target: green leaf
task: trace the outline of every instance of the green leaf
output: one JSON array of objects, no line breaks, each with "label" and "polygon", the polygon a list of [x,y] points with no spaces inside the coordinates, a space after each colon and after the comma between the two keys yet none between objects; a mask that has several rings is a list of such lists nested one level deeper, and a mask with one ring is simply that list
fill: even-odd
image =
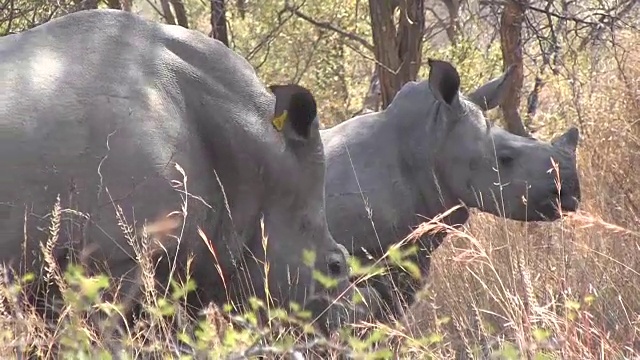
[{"label": "green leaf", "polygon": [[314,267],[314,266],[316,259],[315,251],[311,250],[304,249],[303,252],[303,262],[306,266],[310,267]]},{"label": "green leaf", "polygon": [[549,339],[551,335],[551,331],[541,328],[537,328],[533,329],[532,334],[536,342],[543,342]]}]

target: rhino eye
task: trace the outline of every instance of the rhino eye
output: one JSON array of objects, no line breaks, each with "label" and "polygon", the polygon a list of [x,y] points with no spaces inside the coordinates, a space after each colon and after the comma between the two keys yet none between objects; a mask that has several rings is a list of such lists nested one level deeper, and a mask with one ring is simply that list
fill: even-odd
[{"label": "rhino eye", "polygon": [[513,163],[514,159],[512,156],[506,155],[500,155],[498,158],[499,166],[504,167],[512,166],[510,165]]}]

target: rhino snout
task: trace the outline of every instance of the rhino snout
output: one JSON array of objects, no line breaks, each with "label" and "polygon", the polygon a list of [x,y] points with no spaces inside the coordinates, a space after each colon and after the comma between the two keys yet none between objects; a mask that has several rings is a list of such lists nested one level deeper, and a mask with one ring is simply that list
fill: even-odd
[{"label": "rhino snout", "polygon": [[560,198],[560,206],[563,211],[569,211],[574,212],[578,210],[579,205],[581,198],[580,191],[568,192],[562,191]]},{"label": "rhino snout", "polygon": [[347,259],[348,253],[342,245],[338,244],[338,247],[330,251],[326,258],[328,274],[333,277],[340,278],[344,278],[348,276],[348,268]]},{"label": "rhino snout", "polygon": [[553,219],[557,218],[560,214],[557,209],[559,205],[561,211],[572,212],[577,211],[581,199],[580,188],[573,183],[565,182],[563,181],[559,192],[555,184],[549,191],[545,203],[552,206],[553,210],[549,207],[546,211],[554,213]]},{"label": "rhino snout", "polygon": [[[560,206],[563,211],[575,211],[578,209],[581,198],[580,186],[578,180],[564,180],[561,182],[560,195],[559,199],[560,201]],[[557,197],[558,192],[556,188],[555,193]]]}]

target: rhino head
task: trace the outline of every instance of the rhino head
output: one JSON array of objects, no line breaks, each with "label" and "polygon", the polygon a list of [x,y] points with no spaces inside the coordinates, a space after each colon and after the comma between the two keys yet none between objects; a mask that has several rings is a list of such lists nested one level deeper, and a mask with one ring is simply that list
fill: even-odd
[{"label": "rhino head", "polygon": [[563,134],[549,142],[516,135],[490,124],[482,113],[501,104],[509,88],[515,70],[511,66],[499,77],[491,80],[465,96],[459,92],[460,77],[456,69],[448,62],[429,59],[430,70],[428,84],[438,106],[436,121],[440,123],[440,139],[436,155],[433,159],[440,179],[456,197],[470,207],[475,207],[485,212],[521,221],[551,221],[559,218],[563,211],[576,211],[581,198],[579,181],[576,165],[576,149],[579,138],[579,130],[573,126]]}]

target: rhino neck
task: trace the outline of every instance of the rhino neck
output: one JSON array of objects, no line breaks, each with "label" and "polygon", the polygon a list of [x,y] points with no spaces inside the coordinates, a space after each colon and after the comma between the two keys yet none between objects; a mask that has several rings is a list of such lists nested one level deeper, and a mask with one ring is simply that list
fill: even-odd
[{"label": "rhino neck", "polygon": [[[447,164],[439,164],[437,159],[449,131],[446,120],[441,118],[440,104],[433,99],[425,101],[417,107],[407,107],[397,108],[386,114],[389,120],[398,120],[394,127],[398,144],[403,177],[408,180],[414,189],[417,201],[415,212],[420,222],[424,221],[424,217],[430,219],[445,212],[455,206],[462,204],[456,192],[451,186],[454,182],[446,177],[446,172],[441,170],[441,166]],[[467,221],[469,214],[467,208],[459,208],[443,220],[449,225],[462,225]]]},{"label": "rhino neck", "polygon": [[[439,178],[437,170],[430,171],[426,170],[419,170],[415,175],[415,185],[418,191],[417,198],[419,199],[417,213],[429,219],[431,219],[445,212],[458,205],[463,205],[458,197],[454,195],[453,191],[446,180]],[[467,208],[463,206],[450,213],[443,221],[447,225],[454,226],[463,225],[469,219],[469,212]]]}]

